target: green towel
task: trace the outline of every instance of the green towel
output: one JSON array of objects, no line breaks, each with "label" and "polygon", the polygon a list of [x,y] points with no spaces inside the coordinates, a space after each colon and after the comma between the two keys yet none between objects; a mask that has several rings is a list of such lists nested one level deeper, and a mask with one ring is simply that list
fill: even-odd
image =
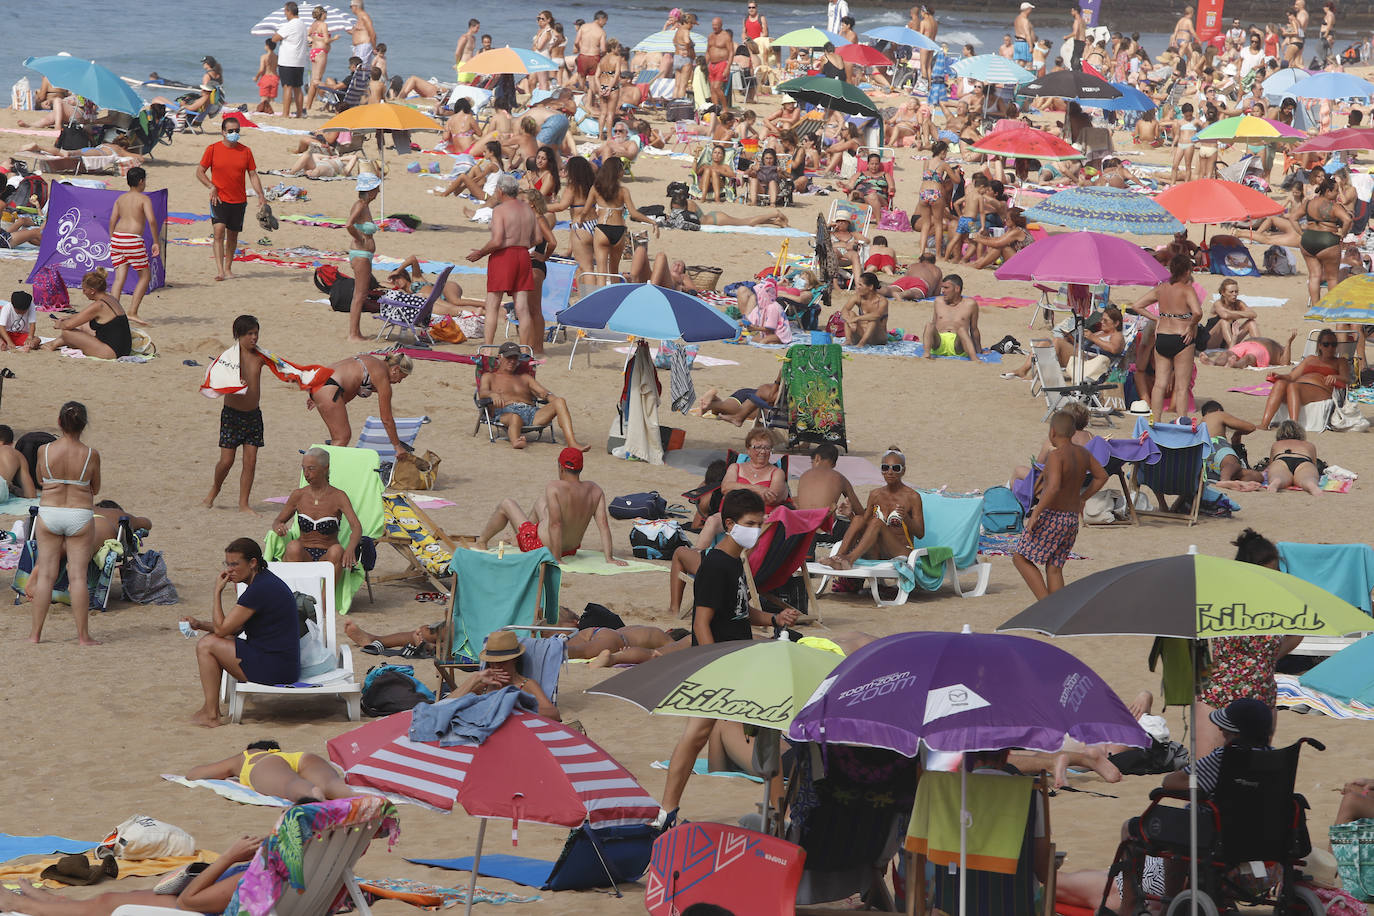
[{"label": "green towel", "polygon": [[1193,703],[1197,680],[1192,657],[1194,640],[1177,637],[1157,637],[1153,643],[1149,658],[1149,669],[1155,671],[1157,661],[1161,661],[1161,689],[1166,707],[1174,705],[1188,706]]},{"label": "green towel", "polygon": [[928,553],[919,557],[915,570],[901,558],[891,561],[860,559],[855,561],[854,566],[858,568],[884,565],[891,563],[895,569],[899,587],[907,593],[919,586],[923,591],[932,592],[938,590],[943,582],[946,562],[955,556],[952,548],[940,546],[926,547]]},{"label": "green towel", "polygon": [[455,552],[449,568],[457,575],[452,611],[454,656],[475,659],[488,635],[502,627],[519,624],[545,623],[552,626],[557,620],[561,571],[546,546],[535,551],[523,552],[507,549],[503,558],[494,552],[484,552],[460,548]]},{"label": "green towel", "polygon": [[[1033,780],[1029,777],[998,774],[967,773],[966,795],[969,824],[966,833],[966,860],[969,869],[1009,875],[1015,874],[1026,832]],[[926,770],[920,777],[906,840],[906,849],[923,855],[937,866],[957,865],[960,857],[960,774]]]},{"label": "green towel", "polygon": [[565,556],[558,561],[563,572],[599,575],[612,575],[648,571],[667,571],[668,567],[628,558],[623,558],[626,564],[622,567],[606,562],[602,551],[582,549],[572,556]]}]

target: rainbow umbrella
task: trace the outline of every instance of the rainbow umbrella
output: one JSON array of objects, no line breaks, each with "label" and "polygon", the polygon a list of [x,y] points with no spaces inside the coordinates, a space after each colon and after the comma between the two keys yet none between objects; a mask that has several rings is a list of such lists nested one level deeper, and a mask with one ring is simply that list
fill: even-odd
[{"label": "rainbow umbrella", "polygon": [[1249,143],[1274,143],[1295,142],[1304,139],[1306,135],[1301,131],[1283,123],[1250,115],[1237,115],[1220,120],[1198,132],[1195,141],[1243,141]]},{"label": "rainbow umbrella", "polygon": [[773,46],[779,46],[799,48],[819,48],[829,43],[837,48],[852,44],[848,40],[833,32],[815,27],[806,27],[788,32],[772,40]]},{"label": "rainbow umbrella", "polygon": [[529,49],[513,48],[508,46],[479,53],[458,67],[458,72],[489,75],[496,74],[524,75],[541,72],[556,72],[559,68],[556,63],[544,55]]},{"label": "rainbow umbrella", "polygon": [[1326,322],[1374,323],[1374,274],[1358,274],[1350,277],[1330,289],[1324,297],[1304,315],[1304,319]]}]

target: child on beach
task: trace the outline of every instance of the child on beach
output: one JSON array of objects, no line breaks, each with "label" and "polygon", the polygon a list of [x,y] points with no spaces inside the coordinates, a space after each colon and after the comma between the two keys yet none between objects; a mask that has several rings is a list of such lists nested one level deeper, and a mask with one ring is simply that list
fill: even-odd
[{"label": "child on beach", "polygon": [[[1063,567],[1075,542],[1085,502],[1107,482],[1106,472],[1085,448],[1072,442],[1076,427],[1073,415],[1060,410],[1050,420],[1050,441],[1054,447],[1045,460],[1042,492],[1038,501],[1027,518],[1024,531],[1014,549],[1013,562],[1038,600],[1064,587]],[[1037,564],[1046,565],[1043,576]],[[1090,475],[1092,481],[1083,486]]]},{"label": "child on beach", "polygon": [[[137,166],[130,169],[126,177],[130,190],[120,195],[113,204],[109,227],[111,258],[115,271],[111,291],[117,300],[121,296],[129,269],[136,271],[138,279],[126,312],[130,322],[146,326],[148,322],[138,317],[138,308],[153,279],[150,257],[160,257],[158,225],[151,200],[146,193],[146,170]],[[147,248],[144,239],[145,228],[152,239],[151,252]]]},{"label": "child on beach", "polygon": [[243,446],[243,460],[240,481],[239,512],[251,512],[250,497],[255,472],[257,452],[264,444],[264,427],[260,404],[260,385],[264,359],[256,349],[259,333],[259,322],[253,315],[240,315],[235,319],[232,330],[238,345],[241,377],[245,390],[241,393],[226,393],[221,413],[219,442],[220,456],[216,464],[211,490],[202,505],[211,509],[235,460],[237,449]]},{"label": "child on beach", "polygon": [[21,349],[31,351],[37,348],[40,342],[39,336],[34,332],[35,310],[31,294],[25,291],[15,291],[11,296],[9,301],[0,306],[0,350]]},{"label": "child on beach", "polygon": [[266,50],[260,58],[260,63],[254,79],[259,88],[260,102],[255,111],[259,113],[274,114],[272,102],[276,99],[279,91],[278,58],[276,51],[276,42],[269,38],[265,42]]}]

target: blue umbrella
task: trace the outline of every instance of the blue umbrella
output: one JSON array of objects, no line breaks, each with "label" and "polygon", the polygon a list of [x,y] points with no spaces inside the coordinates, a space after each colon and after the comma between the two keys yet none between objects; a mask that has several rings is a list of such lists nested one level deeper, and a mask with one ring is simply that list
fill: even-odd
[{"label": "blue umbrella", "polygon": [[970,57],[962,58],[953,64],[953,73],[960,77],[984,83],[999,85],[1018,85],[1030,82],[1036,78],[1034,73],[1007,59],[995,54],[983,54]]},{"label": "blue umbrella", "polygon": [[1333,100],[1356,99],[1365,101],[1374,96],[1374,84],[1348,73],[1329,71],[1325,71],[1310,76],[1295,83],[1287,93],[1297,99],[1312,100]]},{"label": "blue umbrella", "polygon": [[1297,83],[1304,80],[1310,75],[1309,71],[1299,68],[1284,68],[1266,78],[1261,85],[1264,96],[1270,101],[1277,104],[1285,97],[1292,97],[1291,88]]},{"label": "blue umbrella", "polygon": [[1147,95],[1138,89],[1123,82],[1112,82],[1111,85],[1121,93],[1120,97],[1113,99],[1076,99],[1081,107],[1097,109],[1107,111],[1138,111],[1142,112],[1153,111],[1157,109],[1157,104]]},{"label": "blue umbrella", "polygon": [[1171,234],[1184,231],[1184,225],[1151,197],[1116,188],[1090,186],[1059,191],[1027,210],[1024,215],[1027,220],[1079,230],[1144,234]]},{"label": "blue umbrella", "polygon": [[885,26],[868,30],[861,34],[874,39],[885,41],[923,51],[939,51],[940,47],[935,41],[919,32],[904,26]]},{"label": "blue umbrella", "polygon": [[1300,676],[1299,684],[1345,702],[1359,702],[1367,705],[1374,704],[1374,667],[1370,667],[1374,657],[1374,636],[1367,636],[1332,655]]},{"label": "blue umbrella", "polygon": [[650,284],[612,284],[591,293],[559,314],[558,321],[565,326],[587,329],[601,329],[649,339],[695,342],[732,339],[741,332],[738,323],[695,296]]},{"label": "blue umbrella", "polygon": [[143,102],[134,90],[112,71],[94,62],[68,56],[60,56],[30,57],[23,62],[25,66],[45,76],[53,86],[67,90],[88,100],[100,108],[136,115],[143,108]]}]

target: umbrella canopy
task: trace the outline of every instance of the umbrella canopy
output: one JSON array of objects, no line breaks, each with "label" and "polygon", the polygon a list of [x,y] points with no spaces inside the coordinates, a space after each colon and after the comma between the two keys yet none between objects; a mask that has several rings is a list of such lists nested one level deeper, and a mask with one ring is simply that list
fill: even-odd
[{"label": "umbrella canopy", "polygon": [[1374,150],[1374,128],[1344,128],[1309,138],[1292,149],[1294,153],[1323,153],[1343,151],[1351,151]]},{"label": "umbrella canopy", "polygon": [[1293,84],[1285,94],[1302,100],[1343,100],[1347,99],[1367,101],[1374,96],[1374,84],[1350,73],[1331,71],[1324,71],[1309,76]]},{"label": "umbrella canopy", "polygon": [[959,59],[952,66],[953,73],[959,77],[994,85],[1018,85],[1029,82],[1034,79],[1034,74],[1007,59],[995,54],[983,54]]},{"label": "umbrella canopy", "polygon": [[652,713],[722,719],[770,729],[785,729],[801,705],[842,660],[837,654],[783,640],[725,642],[682,649],[625,670],[585,692],[625,699]]},{"label": "umbrella canopy", "polygon": [[[349,13],[331,6],[324,6],[326,13],[325,23],[330,33],[350,31],[356,23],[356,19]],[[257,36],[269,36],[277,33],[287,20],[284,11],[279,7],[251,28],[250,34]]]},{"label": "umbrella canopy", "polygon": [[1062,748],[1066,735],[1086,744],[1114,743],[1146,747],[1151,741],[1123,703],[1096,673],[1069,653],[1049,643],[997,634],[909,632],[878,639],[843,660],[797,715],[787,733],[791,739],[887,748],[914,757],[922,741],[940,751],[998,750],[1015,747],[1053,752]]},{"label": "umbrella canopy", "polygon": [[369,723],[328,741],[329,758],[344,769],[347,783],[396,794],[449,811],[458,803],[472,816],[513,818],[572,828],[588,820],[594,827],[646,823],[657,817],[658,804],[623,766],[584,735],[558,723],[530,713],[516,711],[481,744],[443,747],[437,743],[412,741],[408,736],[412,715],[408,710]]},{"label": "umbrella canopy", "polygon": [[[670,29],[648,35],[633,47],[633,51],[648,53],[671,53],[675,50],[674,40],[676,29]],[[689,33],[694,46],[704,47],[707,41],[707,36],[693,31]]]},{"label": "umbrella canopy", "polygon": [[334,116],[322,126],[320,130],[442,130],[443,126],[426,115],[406,105],[381,102],[354,107]]},{"label": "umbrella canopy", "polygon": [[1012,126],[992,131],[981,138],[971,147],[974,151],[987,154],[1049,160],[1082,159],[1082,153],[1058,136],[1017,122]]},{"label": "umbrella canopy", "polygon": [[1374,274],[1357,274],[1349,277],[1327,292],[1323,298],[1304,315],[1304,319],[1326,322],[1341,322],[1374,323]]},{"label": "umbrella canopy", "polygon": [[1206,127],[1195,136],[1196,141],[1206,141],[1287,142],[1299,141],[1306,136],[1302,131],[1280,122],[1248,115],[1239,115],[1222,119]]},{"label": "umbrella canopy", "polygon": [[1311,72],[1300,68],[1284,68],[1265,79],[1261,85],[1263,93],[1268,100],[1278,104],[1283,97],[1292,97],[1291,87],[1307,78]]},{"label": "umbrella canopy", "polygon": [[1352,701],[1374,706],[1374,636],[1367,636],[1329,657],[1300,676],[1299,681],[1301,685],[1348,703]]},{"label": "umbrella canopy", "polygon": [[784,82],[777,87],[778,92],[787,93],[799,102],[815,105],[853,115],[877,117],[879,113],[873,101],[859,88],[842,80],[820,76],[803,76]]},{"label": "umbrella canopy", "polygon": [[1136,111],[1145,112],[1157,110],[1157,103],[1143,92],[1127,83],[1114,81],[1109,84],[1120,92],[1120,97],[1113,99],[1091,98],[1081,98],[1075,99],[1082,107],[1110,111]]},{"label": "umbrella canopy", "polygon": [[1115,236],[1092,232],[1076,232],[1048,236],[1035,242],[1018,252],[1000,266],[995,273],[996,278],[1089,285],[1104,283],[1112,286],[1125,285],[1153,285],[1168,280],[1169,272],[1138,245]]},{"label": "umbrella canopy", "polygon": [[92,61],[63,55],[26,58],[23,65],[45,76],[54,87],[65,89],[88,100],[100,108],[137,115],[144,103],[134,90],[112,71]]},{"label": "umbrella canopy", "polygon": [[1206,224],[1236,221],[1280,214],[1284,207],[1266,195],[1243,184],[1217,179],[1200,179],[1172,186],[1156,196],[1155,201],[1185,223]]},{"label": "umbrella canopy", "polygon": [[890,66],[894,63],[888,56],[871,46],[859,44],[850,44],[837,49],[837,54],[847,62],[863,67],[878,66]]},{"label": "umbrella canopy", "polygon": [[1127,564],[1084,577],[1041,600],[999,627],[999,631],[1032,630],[1050,635],[1143,635],[1203,638],[1246,635],[1291,634],[1336,636],[1368,630],[1371,617],[1339,598],[1295,576],[1253,564],[1198,554],[1187,554]]},{"label": "umbrella canopy", "polygon": [[1121,92],[1101,77],[1078,70],[1062,70],[1049,73],[1043,77],[1027,83],[1019,90],[1022,95],[1038,97],[1059,97],[1069,99],[1099,99],[1106,100],[1120,98]]},{"label": "umbrella canopy", "polygon": [[805,27],[791,31],[771,40],[774,46],[809,48],[819,48],[829,43],[838,48],[852,43],[842,36],[830,31],[814,27]]},{"label": "umbrella canopy", "polygon": [[649,339],[696,342],[733,339],[741,331],[738,323],[698,298],[685,293],[649,284],[622,283],[601,287],[559,314],[559,324],[586,329],[602,329]]},{"label": "umbrella canopy", "polygon": [[935,41],[919,32],[904,26],[884,26],[868,30],[861,34],[871,38],[924,51],[940,51],[940,46]]},{"label": "umbrella canopy", "polygon": [[541,72],[557,72],[559,65],[544,55],[529,49],[505,47],[482,52],[472,57],[457,68],[459,73],[490,74],[509,74],[522,75]]},{"label": "umbrella canopy", "polygon": [[1184,231],[1184,225],[1167,210],[1148,196],[1106,186],[1087,186],[1059,191],[1025,211],[1026,220],[1080,230],[1088,229],[1109,232],[1144,234],[1171,234]]}]

